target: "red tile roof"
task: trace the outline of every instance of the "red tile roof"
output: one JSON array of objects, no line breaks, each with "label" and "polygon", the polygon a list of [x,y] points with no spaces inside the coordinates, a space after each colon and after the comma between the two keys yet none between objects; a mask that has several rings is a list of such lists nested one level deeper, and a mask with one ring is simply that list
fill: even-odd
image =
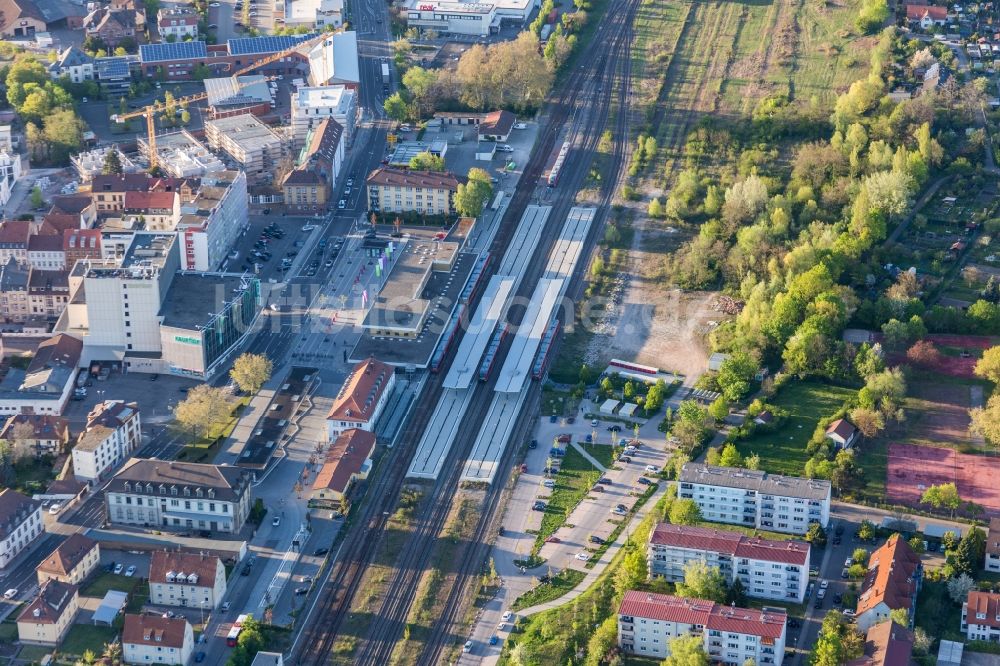
[{"label": "red tile roof", "polygon": [[907,18],[910,20],[921,21],[925,15],[936,21],[941,21],[946,20],[948,12],[947,7],[941,7],[925,5],[919,5],[907,4]]},{"label": "red tile roof", "polygon": [[512,129],[516,119],[514,114],[508,111],[502,110],[488,113],[484,116],[479,125],[478,133],[481,135],[508,135]]},{"label": "red tile roof", "polygon": [[58,233],[62,233],[68,230],[79,230],[81,227],[81,218],[79,214],[50,211],[44,218],[44,222]]},{"label": "red tile roof", "polygon": [[370,458],[376,445],[376,438],[373,433],[356,428],[352,428],[345,431],[337,438],[328,451],[326,461],[315,479],[313,489],[331,489],[343,494],[347,489],[353,477],[361,472],[364,462]]},{"label": "red tile roof", "polygon": [[707,629],[758,636],[772,640],[780,638],[785,630],[786,612],[780,609],[757,610],[721,605],[711,601],[656,594],[632,590],[625,594],[618,611],[620,615],[702,626]]},{"label": "red tile roof", "polygon": [[[966,600],[967,608],[966,622],[969,624],[976,624],[996,628],[1000,628],[1000,620],[997,619],[1000,614],[1000,594],[975,591],[970,591]],[[977,614],[985,614],[985,619],[976,618]]]},{"label": "red tile roof", "polygon": [[124,202],[124,208],[130,210],[173,209],[176,195],[177,196],[175,192],[154,191],[147,192],[129,191],[125,193]]},{"label": "red tile roof", "polygon": [[82,251],[99,253],[101,246],[101,229],[75,229],[73,230],[65,230],[63,238],[63,247],[64,251]]},{"label": "red tile roof", "polygon": [[344,383],[335,400],[327,419],[333,420],[364,423],[370,420],[381,395],[394,372],[394,368],[372,357],[357,364],[351,374]]},{"label": "red tile roof", "polygon": [[847,441],[854,435],[857,430],[855,426],[845,419],[838,419],[829,424],[825,434],[828,436],[835,434],[843,440]]},{"label": "red tile roof", "polygon": [[158,615],[138,615],[126,614],[122,634],[122,643],[182,648],[188,622],[183,618],[165,618]]},{"label": "red tile roof", "polygon": [[59,235],[40,234],[36,234],[29,237],[27,246],[28,252],[59,252],[63,250],[63,240]]},{"label": "red tile roof", "polygon": [[15,440],[21,435],[21,430],[25,425],[31,428],[33,435],[32,439],[52,439],[68,441],[69,437],[69,423],[67,419],[55,415],[39,414],[19,414],[10,417],[0,429],[0,439]]},{"label": "red tile roof", "polygon": [[871,626],[867,633],[863,656],[848,662],[846,666],[910,666],[914,639],[913,634],[907,629],[890,620]]},{"label": "red tile roof", "polygon": [[17,621],[38,624],[56,624],[68,607],[73,598],[78,595],[78,586],[51,579],[42,586],[38,595],[31,603],[26,606],[18,616]]},{"label": "red tile roof", "polygon": [[650,538],[652,544],[703,551],[709,551],[723,553],[737,557],[805,566],[808,561],[810,548],[807,543],[795,541],[775,541],[754,537],[748,537],[739,533],[710,528],[686,526],[660,523],[655,528]]},{"label": "red tile roof", "polygon": [[26,247],[31,230],[32,222],[25,220],[8,220],[0,223],[0,244],[12,244]]},{"label": "red tile roof", "polygon": [[39,572],[62,576],[69,575],[97,545],[96,541],[80,533],[74,533],[61,544],[35,568]]},{"label": "red tile roof", "polygon": [[891,610],[902,608],[911,609],[913,596],[916,591],[916,575],[920,566],[920,558],[899,534],[893,534],[884,545],[872,553],[869,559],[868,570],[863,582],[857,605],[857,615],[868,611],[883,603]]},{"label": "red tile roof", "polygon": [[[167,574],[183,575],[188,581],[181,581],[182,584],[195,585],[203,587],[214,587],[219,569],[220,560],[217,556],[194,553],[187,553],[172,551],[154,551],[151,557],[149,575],[149,582],[154,583],[171,583],[176,581],[168,580]],[[193,574],[197,577],[193,582],[189,577]]]},{"label": "red tile roof", "polygon": [[383,167],[375,170],[367,177],[366,184],[371,185],[408,187],[418,187],[434,189],[446,189],[452,191],[456,191],[459,181],[451,172],[437,172],[387,168]]}]

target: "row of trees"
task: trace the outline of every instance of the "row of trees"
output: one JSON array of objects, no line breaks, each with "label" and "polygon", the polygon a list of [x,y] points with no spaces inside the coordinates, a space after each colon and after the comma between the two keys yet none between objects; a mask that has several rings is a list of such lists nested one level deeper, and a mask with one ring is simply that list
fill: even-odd
[{"label": "row of trees", "polygon": [[[235,406],[230,394],[225,388],[202,384],[191,389],[185,400],[179,402],[174,409],[174,416],[178,424],[190,431],[193,436],[204,437],[230,420]],[[234,383],[243,391],[251,395],[257,393],[270,377],[273,369],[273,364],[265,355],[246,353],[235,359],[230,375]]]}]

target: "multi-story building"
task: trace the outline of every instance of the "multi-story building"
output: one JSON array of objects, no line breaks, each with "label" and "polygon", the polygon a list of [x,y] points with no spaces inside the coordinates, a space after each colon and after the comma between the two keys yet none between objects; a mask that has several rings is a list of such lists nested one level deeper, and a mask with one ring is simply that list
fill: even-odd
[{"label": "multi-story building", "polygon": [[65,583],[76,585],[82,584],[86,579],[97,567],[100,561],[100,547],[98,542],[80,533],[74,533],[64,541],[36,567],[36,576],[40,585],[49,580],[55,580]]},{"label": "multi-story building", "polygon": [[1000,594],[973,590],[968,593],[967,600],[962,604],[961,631],[966,634],[967,640],[972,641],[976,640],[981,641],[1000,642]]},{"label": "multi-story building", "polygon": [[[307,55],[309,69],[308,82],[310,86],[343,86],[351,90],[357,90],[360,83],[360,74],[358,52],[357,33],[353,31],[338,31],[312,47]],[[318,26],[321,13],[324,21],[341,21],[342,0],[320,0],[316,9]],[[308,3],[316,0],[302,0]]]},{"label": "multi-story building", "polygon": [[647,550],[648,569],[650,576],[676,582],[684,581],[684,569],[691,561],[701,561],[712,567],[717,568],[729,583],[740,580],[747,596],[785,602],[802,603],[808,586],[810,547],[808,543],[796,541],[774,541],[714,529],[659,523],[651,534]]},{"label": "multi-story building", "polygon": [[70,270],[79,259],[101,259],[101,241],[102,235],[100,229],[73,229],[64,231],[63,240],[63,249],[66,260],[66,267]]},{"label": "multi-story building", "polygon": [[142,28],[137,25],[137,15],[134,10],[126,9],[118,9],[112,4],[100,6],[94,10],[86,17],[84,27],[87,36],[102,40],[109,48],[113,49],[126,39],[134,40],[137,34],[137,28],[141,34]]},{"label": "multi-story building", "polygon": [[60,234],[33,234],[28,238],[27,253],[28,263],[33,269],[48,271],[60,271],[65,270],[66,260],[63,248],[63,240]]},{"label": "multi-story building", "polygon": [[[241,37],[228,40],[225,44],[215,45],[210,49],[206,43],[198,40],[173,43],[142,44],[139,48],[139,65],[141,73],[147,77],[162,77],[168,82],[191,79],[204,67],[213,76],[225,76],[247,65],[260,62],[270,55],[287,49],[315,36],[299,34],[281,36],[269,35],[253,38]],[[266,75],[300,76],[306,71],[305,57],[291,52],[287,57],[259,66],[258,73]]]},{"label": "multi-story building", "polygon": [[0,223],[0,263],[6,264],[12,256],[19,266],[27,266],[27,251],[28,241],[33,229],[33,223],[25,220],[5,220]]},{"label": "multi-story building", "polygon": [[825,527],[829,521],[831,486],[828,481],[779,476],[760,471],[687,463],[682,467],[678,483],[678,498],[695,500],[703,518],[708,521],[754,527],[771,531],[795,534],[805,534],[813,522]]},{"label": "multi-story building", "polygon": [[182,269],[194,271],[217,271],[227,257],[234,242],[248,224],[249,216],[246,173],[239,171],[223,171],[203,177],[197,194],[190,203],[182,203],[180,220],[177,227],[181,248]]},{"label": "multi-story building", "polygon": [[185,666],[190,660],[194,646],[193,629],[185,618],[169,618],[156,615],[141,615],[125,614],[121,639],[124,662],[133,665],[164,664],[172,666]]},{"label": "multi-story building", "polygon": [[30,270],[19,265],[14,256],[8,255],[6,263],[0,267],[0,316],[4,321],[15,322],[24,322],[29,316],[28,293],[28,284],[30,276]]},{"label": "multi-story building", "polygon": [[181,6],[180,7],[160,8],[157,14],[157,28],[160,35],[164,40],[172,36],[178,41],[186,37],[197,37],[198,31],[199,14],[191,7]]},{"label": "multi-story building", "polygon": [[111,480],[105,491],[105,501],[109,521],[116,524],[184,530],[196,529],[235,534],[241,530],[250,510],[251,498],[251,472],[237,467],[132,458]]},{"label": "multi-story building", "polygon": [[77,585],[54,580],[50,580],[42,584],[37,596],[22,610],[17,619],[18,638],[23,643],[48,646],[55,646],[59,644],[73,623],[79,609],[79,595]]},{"label": "multi-story building", "polygon": [[92,482],[105,478],[107,474],[128,459],[141,443],[141,424],[139,408],[136,402],[127,403],[121,400],[106,400],[96,405],[89,414],[86,429],[80,435],[72,453],[75,477],[81,481]]},{"label": "multi-story building", "polygon": [[48,414],[17,414],[8,418],[0,430],[0,439],[10,442],[18,455],[31,455],[35,457],[46,455],[58,456],[65,452],[70,440],[69,422],[60,416]]},{"label": "multi-story building", "polygon": [[171,551],[154,551],[151,557],[149,578],[151,602],[159,605],[178,606],[202,609],[207,611],[216,608],[222,601],[227,589],[225,569],[219,557],[202,553],[186,553]]},{"label": "multi-story building", "polygon": [[868,570],[862,583],[856,610],[856,623],[861,631],[866,631],[873,625],[888,619],[893,610],[903,609],[907,611],[912,622],[923,571],[920,557],[899,534],[895,534],[869,556]]},{"label": "multi-story building", "polygon": [[0,489],[0,570],[5,569],[27,546],[44,533],[41,515],[41,502],[37,501],[9,488]]},{"label": "multi-story building", "polygon": [[180,197],[176,191],[129,191],[125,193],[121,216],[126,219],[136,219],[139,223],[139,228],[148,231],[170,231],[174,229],[180,217]]},{"label": "multi-story building", "polygon": [[404,12],[407,26],[422,30],[432,30],[439,33],[470,35],[485,37],[499,29],[500,21],[496,13],[496,5],[492,2],[459,2],[455,0],[436,0],[430,3],[414,0],[409,3]]},{"label": "multi-story building", "polygon": [[59,79],[66,75],[71,83],[80,83],[94,79],[94,60],[79,48],[75,46],[70,46],[59,53],[56,61],[49,65],[49,75],[54,79]]},{"label": "multi-story building", "polygon": [[210,148],[224,153],[244,171],[249,182],[258,183],[272,182],[274,169],[287,156],[286,141],[249,112],[242,114],[218,118],[205,123],[206,139]]},{"label": "multi-story building", "polygon": [[370,432],[374,431],[375,423],[385,406],[395,384],[395,375],[393,367],[374,358],[370,358],[357,364],[345,381],[339,392],[327,417],[327,436],[329,441],[333,441],[346,430],[356,428]]},{"label": "multi-story building", "polygon": [[62,414],[72,392],[81,357],[83,346],[80,340],[66,334],[57,334],[39,343],[27,370],[22,379],[10,373],[0,383],[0,414],[5,415],[25,413],[56,415]]},{"label": "multi-story building", "polygon": [[320,122],[327,118],[332,118],[343,127],[344,139],[349,143],[354,131],[357,112],[357,95],[355,91],[343,85],[302,87],[291,93],[292,115],[291,121],[295,140],[297,146],[303,145],[310,130],[318,126]]},{"label": "multi-story building", "polygon": [[[41,270],[33,268],[30,273],[28,287],[28,303],[29,311],[32,317],[42,318],[54,321],[64,312],[69,299],[69,292],[68,271],[62,270]],[[61,247],[61,239],[53,236],[52,240],[58,240]]]},{"label": "multi-story building", "polygon": [[914,643],[914,635],[909,630],[890,620],[870,627],[865,636],[864,652],[862,656],[847,662],[845,666],[910,666]]},{"label": "multi-story building", "polygon": [[371,211],[386,213],[397,213],[412,212],[429,215],[450,215],[455,213],[454,196],[460,183],[456,176],[448,172],[437,172],[397,169],[382,167],[372,172],[366,179],[368,194],[368,206]]},{"label": "multi-story building", "polygon": [[334,506],[345,497],[355,480],[367,478],[369,472],[376,443],[376,436],[370,431],[353,428],[341,433],[329,448],[325,463],[316,476],[310,495],[310,500],[318,505]]},{"label": "multi-story building", "polygon": [[780,608],[746,609],[723,605],[710,601],[643,592],[633,590],[625,593],[618,612],[618,645],[625,652],[641,656],[663,659],[670,655],[669,643],[674,638],[693,635],[702,637],[706,651],[713,662],[730,666],[742,666],[749,660],[760,666],[767,664],[780,664],[783,658],[786,634],[786,611]]},{"label": "multi-story building", "polygon": [[289,172],[281,183],[285,203],[294,206],[323,206],[329,201],[332,188],[340,172],[344,157],[343,129],[337,121],[328,117],[308,132],[304,146],[298,158],[295,169]]}]

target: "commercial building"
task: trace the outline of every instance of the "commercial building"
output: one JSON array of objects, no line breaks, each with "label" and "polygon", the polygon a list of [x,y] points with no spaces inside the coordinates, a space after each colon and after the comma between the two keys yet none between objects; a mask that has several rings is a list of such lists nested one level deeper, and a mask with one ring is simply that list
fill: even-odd
[{"label": "commercial building", "polygon": [[357,113],[357,93],[341,84],[327,87],[302,87],[291,93],[291,124],[296,145],[303,145],[310,131],[316,128],[322,121],[328,118],[335,120],[343,129],[344,138],[348,140],[353,135]]},{"label": "commercial building", "polygon": [[369,358],[357,364],[345,381],[339,392],[327,417],[327,436],[329,441],[333,441],[347,430],[356,428],[370,432],[374,431],[376,421],[380,415],[395,385],[395,377],[394,368],[373,358]]},{"label": "commercial building", "polygon": [[136,665],[161,664],[183,666],[189,663],[194,646],[193,629],[185,618],[168,618],[157,615],[138,615],[126,614],[121,637],[124,663]]},{"label": "commercial building", "polygon": [[222,601],[227,589],[225,568],[219,557],[202,553],[185,553],[173,551],[154,551],[151,556],[149,578],[151,603],[161,605],[186,607],[202,609],[207,611],[215,609]]},{"label": "commercial building", "polygon": [[235,534],[240,531],[249,513],[251,501],[251,472],[235,467],[133,458],[113,477],[105,491],[105,501],[109,521],[116,524],[183,530],[195,529]]},{"label": "commercial building", "polygon": [[180,219],[177,228],[181,244],[181,265],[184,270],[199,271],[215,271],[222,265],[239,235],[248,224],[249,214],[246,174],[241,171],[222,171],[201,178],[201,185],[192,201],[182,203]]},{"label": "commercial building", "polygon": [[650,576],[674,582],[683,582],[685,568],[690,562],[699,561],[718,569],[729,584],[740,580],[747,596],[784,602],[802,603],[805,597],[809,577],[810,547],[808,543],[796,541],[773,541],[714,529],[659,523],[651,534],[647,550],[648,569]]},{"label": "commercial building", "polygon": [[248,182],[257,184],[272,182],[275,168],[287,156],[287,142],[270,128],[258,120],[253,114],[244,113],[237,115],[219,118],[205,123],[206,139],[210,148],[223,152],[245,173]]},{"label": "commercial building", "polygon": [[478,124],[477,132],[479,141],[485,141],[506,142],[515,125],[516,119],[514,113],[504,110],[485,113]]},{"label": "commercial building", "polygon": [[385,213],[397,213],[412,212],[429,215],[448,215],[455,214],[454,195],[457,191],[459,179],[451,173],[396,169],[382,167],[375,170],[365,179],[368,190],[368,206],[370,210]]},{"label": "commercial building", "polygon": [[377,440],[373,433],[357,428],[351,428],[342,432],[328,449],[325,463],[316,476],[310,495],[311,503],[321,506],[333,506],[344,498],[355,480],[366,479],[371,468],[372,458]]},{"label": "commercial building", "polygon": [[[143,76],[161,78],[167,81],[189,80],[205,73],[211,76],[226,76],[234,71],[261,61],[268,56],[287,49],[316,36],[311,34],[299,35],[248,37],[230,39],[225,44],[209,45],[199,40],[170,43],[142,44],[139,48],[139,67]],[[265,75],[303,75],[307,67],[305,55],[292,53],[270,64],[260,67],[257,73]]]},{"label": "commercial building", "polygon": [[50,580],[42,584],[37,596],[20,612],[17,618],[18,639],[23,643],[53,647],[59,644],[71,626],[79,610],[79,595],[77,585]]},{"label": "commercial building", "polygon": [[266,77],[262,75],[247,75],[238,77],[234,81],[233,77],[225,77],[205,79],[204,83],[208,99],[208,104],[213,118],[249,113],[256,115],[264,115],[270,112],[274,105],[273,97]]},{"label": "commercial building", "polygon": [[464,2],[453,0],[411,0],[404,11],[407,26],[421,31],[430,30],[440,33],[486,36],[499,30],[500,22],[495,4],[491,2]]},{"label": "commercial building", "polygon": [[0,492],[0,570],[7,568],[22,551],[44,532],[41,515],[41,502],[37,501],[9,488],[2,488]]},{"label": "commercial building", "polygon": [[165,40],[172,35],[179,41],[186,37],[197,38],[198,32],[199,15],[192,7],[177,6],[168,8],[160,8],[157,14],[157,29],[161,37]]},{"label": "commercial building", "polygon": [[749,659],[760,666],[767,664],[780,664],[783,658],[786,634],[786,611],[780,608],[746,609],[723,605],[710,601],[642,592],[633,590],[625,593],[618,612],[618,645],[625,652],[641,656],[663,659],[669,656],[669,643],[674,638],[692,635],[702,637],[705,650],[713,662],[730,666],[743,666]]},{"label": "commercial building", "polygon": [[72,453],[75,478],[89,483],[106,478],[107,474],[128,459],[141,443],[141,422],[138,404],[134,402],[128,403],[121,400],[107,400],[97,404],[89,414],[86,429],[80,435]]},{"label": "commercial building", "polygon": [[0,439],[10,442],[17,458],[26,455],[37,457],[44,455],[58,456],[65,452],[70,440],[69,422],[60,416],[45,414],[18,414],[9,417],[0,430]]},{"label": "commercial building", "polygon": [[301,26],[314,27],[318,29],[327,28],[340,28],[343,23],[343,0],[286,0],[284,4],[284,23],[286,27],[296,27]]},{"label": "commercial building", "polygon": [[[308,82],[311,86],[342,86],[356,91],[360,83],[360,70],[358,54],[357,33],[353,31],[342,31],[331,35],[312,47],[307,54],[307,59],[309,71]],[[330,12],[325,19],[339,21],[342,10],[342,0],[320,0],[320,11]]]},{"label": "commercial building", "polygon": [[100,547],[98,542],[80,533],[73,533],[64,541],[36,567],[36,576],[40,586],[49,580],[54,580],[64,583],[76,585],[81,585],[97,567],[100,561]]},{"label": "commercial building", "polygon": [[80,363],[83,345],[79,340],[68,335],[58,334],[40,343],[35,350],[31,363],[24,372],[11,368],[0,382],[0,415],[27,413],[55,415],[62,414],[71,394]]},{"label": "commercial building", "polygon": [[888,619],[893,610],[903,609],[907,611],[912,622],[923,571],[920,558],[899,534],[893,534],[886,543],[871,554],[868,563],[868,570],[862,583],[856,609],[856,623],[861,631],[866,631],[873,625]]},{"label": "commercial building", "polygon": [[704,519],[713,522],[750,526],[771,531],[795,534],[805,534],[813,522],[825,527],[829,521],[831,494],[831,484],[825,481],[775,475],[759,471],[689,463],[684,465],[679,476],[678,498],[695,500]]}]

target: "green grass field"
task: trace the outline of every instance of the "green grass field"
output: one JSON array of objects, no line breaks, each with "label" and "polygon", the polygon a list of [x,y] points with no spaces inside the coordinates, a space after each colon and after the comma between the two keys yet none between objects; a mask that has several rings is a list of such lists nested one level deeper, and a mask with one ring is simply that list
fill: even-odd
[{"label": "green grass field", "polygon": [[62,653],[80,656],[87,650],[92,650],[98,657],[103,651],[104,645],[112,640],[119,633],[112,627],[91,625],[87,624],[75,624],[68,632],[60,647]]},{"label": "green grass field", "polygon": [[540,584],[516,599],[511,609],[516,611],[557,599],[576,587],[587,575],[583,572],[572,568],[568,568],[551,577],[548,582]]},{"label": "green grass field", "polygon": [[789,382],[770,402],[788,411],[790,415],[780,429],[771,433],[759,434],[737,443],[738,448],[743,455],[755,453],[761,457],[761,468],[767,471],[788,475],[801,475],[805,463],[809,457],[806,451],[806,446],[820,419],[835,412],[856,393],[852,390],[809,381],[801,382]]},{"label": "green grass field", "polygon": [[561,463],[560,469],[555,478],[556,485],[546,502],[547,504],[532,552],[536,554],[546,539],[557,531],[567,520],[570,513],[587,495],[590,489],[599,477],[599,473],[588,460],[573,447],[569,447]]},{"label": "green grass field", "polygon": [[84,588],[80,592],[81,596],[86,596],[102,598],[110,590],[116,590],[131,593],[141,581],[136,577],[128,577],[111,573],[103,573],[93,580]]}]

